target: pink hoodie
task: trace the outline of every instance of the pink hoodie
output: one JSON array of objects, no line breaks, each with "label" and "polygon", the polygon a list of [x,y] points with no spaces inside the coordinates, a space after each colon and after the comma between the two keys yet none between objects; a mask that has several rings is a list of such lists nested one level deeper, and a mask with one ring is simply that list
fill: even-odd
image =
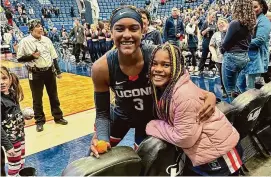
[{"label": "pink hoodie", "polygon": [[227,119],[223,113],[216,107],[214,114],[207,120],[203,122],[197,122],[196,120],[197,114],[204,103],[199,97],[204,95],[204,91],[195,85],[190,79],[189,73],[185,73],[179,80],[174,87],[170,108],[171,114],[170,114],[173,125],[170,124],[162,120],[153,120],[149,122],[146,128],[146,134],[154,136],[182,148],[193,164],[193,166],[197,166],[208,163],[226,154],[230,151],[237,145],[239,138],[239,134]]}]

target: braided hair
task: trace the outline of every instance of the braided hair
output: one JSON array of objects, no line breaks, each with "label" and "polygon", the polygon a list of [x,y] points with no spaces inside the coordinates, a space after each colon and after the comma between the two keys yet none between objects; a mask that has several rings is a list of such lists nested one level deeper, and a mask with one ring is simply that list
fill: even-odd
[{"label": "braided hair", "polygon": [[[153,95],[155,102],[155,107],[158,117],[166,121],[171,124],[173,124],[173,122],[170,118],[170,103],[172,96],[173,90],[175,85],[179,79],[185,72],[185,62],[180,50],[178,47],[168,43],[166,44],[157,46],[154,50],[152,54],[148,73],[150,77],[151,86]],[[158,50],[163,50],[168,52],[170,60],[170,66],[171,64],[170,71],[170,79],[160,98],[158,98],[156,86],[153,83],[151,78],[152,78],[151,68],[153,64],[154,58]]]}]

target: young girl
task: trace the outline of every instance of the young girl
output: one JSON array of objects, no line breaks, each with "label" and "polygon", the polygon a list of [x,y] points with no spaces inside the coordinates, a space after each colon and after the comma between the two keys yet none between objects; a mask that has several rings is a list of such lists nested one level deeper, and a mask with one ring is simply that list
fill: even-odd
[{"label": "young girl", "polygon": [[[24,139],[25,135],[24,130],[24,119],[19,105],[19,101],[23,100],[23,94],[21,86],[20,86],[18,77],[14,74],[9,72],[7,68],[1,65],[1,144],[5,149],[8,161],[8,175],[11,176],[17,175],[19,171],[24,165],[25,145]],[[3,155],[2,158],[6,158]]]},{"label": "young girl", "polygon": [[218,175],[223,176],[237,173],[242,164],[238,153],[235,148],[239,140],[239,135],[235,128],[230,123],[222,112],[216,108],[211,118],[205,121],[198,121],[197,111],[203,106],[203,102],[200,98],[205,91],[197,87],[190,79],[189,73],[184,70],[184,62],[180,50],[176,47],[169,44],[165,44],[156,48],[153,53],[149,73],[151,79],[152,91],[155,101],[155,107],[159,120],[153,120],[148,123],[146,129],[147,134],[161,139],[182,148],[192,163],[184,175]]}]

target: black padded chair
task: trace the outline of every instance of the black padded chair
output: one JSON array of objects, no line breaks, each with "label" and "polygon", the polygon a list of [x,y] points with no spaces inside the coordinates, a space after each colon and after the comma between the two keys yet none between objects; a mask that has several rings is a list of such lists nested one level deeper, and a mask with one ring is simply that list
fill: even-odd
[{"label": "black padded chair", "polygon": [[228,120],[233,124],[235,120],[237,113],[237,109],[232,105],[226,102],[222,102],[224,101],[220,102],[216,105],[219,110],[224,113]]},{"label": "black padded chair", "polygon": [[233,125],[238,131],[240,135],[241,140],[242,139],[247,136],[250,132],[252,132],[256,124],[259,117],[261,111],[266,101],[266,97],[264,97],[261,91],[256,89],[251,89],[238,96],[238,97],[233,100],[232,104],[237,110],[237,112]]},{"label": "black padded chair", "polygon": [[82,158],[71,163],[62,171],[62,176],[138,176],[140,173],[142,165],[141,164],[141,159],[131,147],[123,146],[118,146],[113,148],[106,153],[101,155],[99,159],[91,156],[89,157]]},{"label": "black padded chair", "polygon": [[233,100],[232,104],[237,110],[237,111],[233,125],[236,128],[240,135],[241,144],[244,151],[242,159],[244,163],[245,162],[246,162],[251,158],[260,152],[262,151],[255,141],[252,133],[256,125],[261,111],[266,101],[266,97],[264,97],[261,91],[256,89],[251,89],[240,95],[236,98]]},{"label": "black padded chair", "polygon": [[171,144],[154,137],[150,136],[144,140],[140,145],[137,151],[137,153],[140,157],[142,160],[142,169],[140,175],[143,176],[170,176],[174,174],[179,176],[182,174],[185,163],[185,159],[186,157],[183,151],[179,148]]},{"label": "black padded chair", "polygon": [[257,142],[262,151],[261,152],[265,155],[271,155],[271,83],[269,83],[262,87],[260,91],[261,91],[263,95],[266,99],[265,105],[261,111],[259,118],[253,132],[254,138]]},{"label": "black padded chair", "polygon": [[185,155],[182,150],[168,143],[158,139],[154,137],[148,137],[141,143],[136,153],[131,147],[118,146],[113,148],[108,152],[99,156],[101,157],[98,159],[94,157],[86,157],[75,161],[68,165],[62,172],[62,176],[169,176],[173,173],[176,175],[181,175],[184,167],[185,159]]},{"label": "black padded chair", "polygon": [[271,82],[267,84],[260,89],[260,90],[262,93],[263,97],[267,98],[266,99],[265,105],[264,106],[261,112],[259,117],[260,117],[257,123],[257,127],[255,128],[260,129],[264,127],[264,126],[269,125],[271,124]]}]

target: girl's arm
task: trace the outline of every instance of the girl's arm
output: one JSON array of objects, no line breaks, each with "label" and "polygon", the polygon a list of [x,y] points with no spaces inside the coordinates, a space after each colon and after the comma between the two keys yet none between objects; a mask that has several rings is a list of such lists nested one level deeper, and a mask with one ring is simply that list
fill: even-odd
[{"label": "girl's arm", "polygon": [[147,124],[146,131],[147,134],[158,138],[166,141],[179,147],[186,148],[191,148],[197,141],[202,131],[202,123],[197,122],[196,120],[197,114],[197,110],[195,106],[195,104],[196,100],[191,100],[191,99],[186,101],[179,104],[176,108],[174,112],[173,123],[173,125],[168,124],[166,121],[162,120],[153,120]]}]

